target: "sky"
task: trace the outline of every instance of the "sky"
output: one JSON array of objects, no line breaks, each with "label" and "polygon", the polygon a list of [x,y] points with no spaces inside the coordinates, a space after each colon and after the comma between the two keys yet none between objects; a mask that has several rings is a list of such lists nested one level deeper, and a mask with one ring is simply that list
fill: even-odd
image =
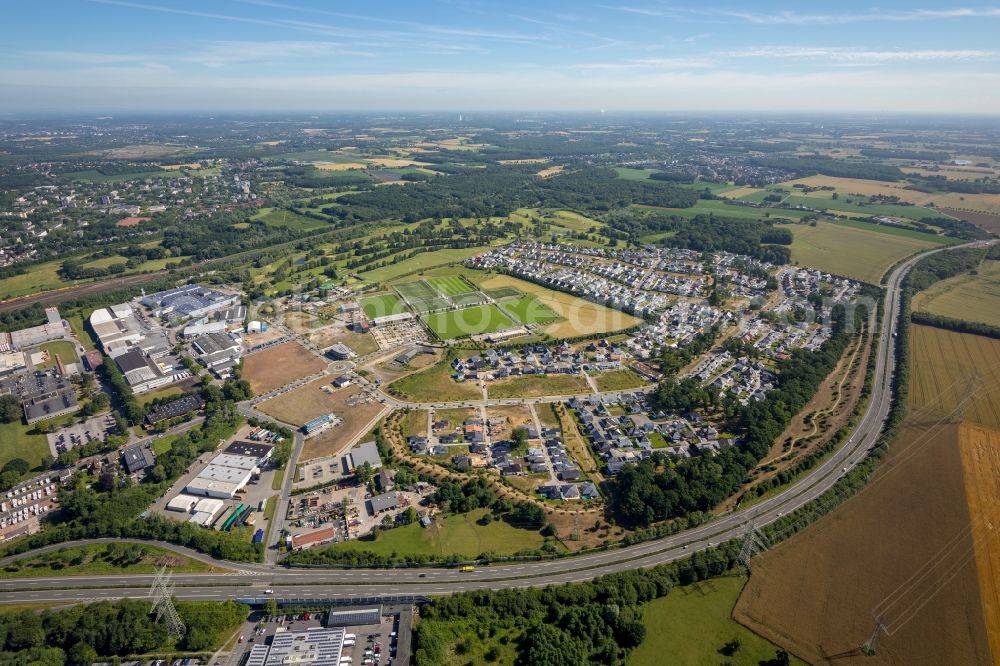
[{"label": "sky", "polygon": [[1000,4],[884,0],[879,6],[857,1],[815,2],[652,0],[494,1],[474,0],[19,0],[4,3],[0,39],[0,113],[152,111],[353,111],[376,110],[644,111],[950,113],[1000,115]]}]

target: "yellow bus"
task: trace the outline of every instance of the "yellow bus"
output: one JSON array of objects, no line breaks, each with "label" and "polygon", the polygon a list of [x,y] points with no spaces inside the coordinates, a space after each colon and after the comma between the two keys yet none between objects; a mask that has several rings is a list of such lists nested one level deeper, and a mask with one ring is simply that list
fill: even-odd
[{"label": "yellow bus", "polygon": [[459,571],[464,572],[470,572],[475,570],[475,567],[471,565],[467,565],[460,567]]}]

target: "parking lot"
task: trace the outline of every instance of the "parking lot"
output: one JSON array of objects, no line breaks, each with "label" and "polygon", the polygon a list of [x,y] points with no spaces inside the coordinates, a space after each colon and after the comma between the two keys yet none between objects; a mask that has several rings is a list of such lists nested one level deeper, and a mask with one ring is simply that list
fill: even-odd
[{"label": "parking lot", "polygon": [[[351,658],[351,666],[387,666],[394,663],[407,664],[409,659],[409,622],[400,626],[401,614],[383,615],[381,624],[345,627],[346,636],[342,656]],[[301,612],[272,616],[257,612],[252,614],[241,630],[241,638],[234,647],[232,652],[224,662],[225,666],[241,666],[254,645],[262,643],[269,644],[277,632],[301,632],[325,626],[326,612],[313,613]],[[409,618],[411,613],[407,609],[402,612],[402,617]],[[404,631],[406,635],[400,642],[399,634]]]},{"label": "parking lot", "polygon": [[91,419],[83,423],[71,425],[56,432],[47,435],[50,451],[53,457],[94,440],[103,440],[108,432],[114,428],[114,419],[109,415],[103,415]]}]

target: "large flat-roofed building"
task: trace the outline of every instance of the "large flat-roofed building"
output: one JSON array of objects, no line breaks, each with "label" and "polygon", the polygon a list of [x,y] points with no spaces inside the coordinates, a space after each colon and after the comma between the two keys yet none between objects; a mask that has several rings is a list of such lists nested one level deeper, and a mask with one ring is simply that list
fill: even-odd
[{"label": "large flat-roofed building", "polygon": [[154,425],[159,422],[170,419],[179,417],[185,414],[201,409],[205,403],[204,399],[200,395],[194,394],[189,394],[172,401],[160,404],[150,409],[146,417],[147,424]]},{"label": "large flat-roofed building", "polygon": [[378,625],[381,621],[381,607],[376,606],[372,607],[362,607],[342,609],[332,608],[328,613],[326,624],[327,627],[362,626],[369,625]]},{"label": "large flat-roofed building", "polygon": [[0,352],[6,352],[19,350],[47,342],[66,338],[68,334],[67,328],[56,307],[45,308],[46,322],[40,325],[18,330],[8,333],[0,333]]},{"label": "large flat-roofed building", "polygon": [[150,309],[155,316],[164,316],[174,319],[190,319],[199,318],[221,310],[227,309],[239,303],[240,297],[234,294],[229,294],[213,289],[194,284],[181,287],[144,296],[141,301],[144,306]]},{"label": "large flat-roofed building", "polygon": [[258,467],[261,467],[269,459],[272,454],[274,447],[273,445],[254,442],[240,441],[234,441],[225,448],[223,452],[231,455],[251,457],[257,460]]},{"label": "large flat-roofed building", "polygon": [[134,393],[139,394],[173,382],[174,377],[163,372],[153,360],[138,349],[134,349],[118,356],[114,359],[125,379]]},{"label": "large flat-roofed building", "polygon": [[11,351],[7,352],[0,352],[0,376],[3,376],[21,371],[26,369],[25,353],[20,351]]},{"label": "large flat-roofed building", "polygon": [[250,471],[259,470],[258,462],[255,458],[238,455],[234,455],[226,453],[221,453],[211,460],[210,466],[215,466],[231,468]]},{"label": "large flat-roofed building", "polygon": [[342,657],[345,632],[344,628],[316,628],[301,632],[283,632],[275,634],[265,656],[263,649],[254,655],[252,650],[246,666],[339,666]]},{"label": "large flat-roofed building", "polygon": [[349,450],[344,461],[348,470],[354,470],[367,463],[374,469],[381,468],[382,463],[376,442],[371,441],[358,444]]},{"label": "large flat-roofed building", "polygon": [[200,478],[236,484],[240,488],[244,487],[250,481],[253,476],[253,469],[243,469],[218,465],[210,464],[197,476]]},{"label": "large flat-roofed building", "polygon": [[32,424],[45,419],[57,417],[77,411],[79,406],[74,389],[70,387],[57,390],[44,394],[25,399],[22,404],[27,423]]},{"label": "large flat-roofed building", "polygon": [[127,303],[123,303],[96,310],[90,316],[89,321],[92,329],[97,336],[106,353],[111,356],[116,356],[114,352],[123,353],[133,346],[138,345],[144,336],[144,330],[136,317],[132,306]]},{"label": "large flat-roofed building", "polygon": [[192,496],[201,497],[211,497],[223,499],[232,499],[245,485],[215,480],[204,478],[199,476],[189,482],[185,488],[185,493]]},{"label": "large flat-roofed building", "polygon": [[227,379],[231,374],[232,368],[236,367],[242,354],[242,341],[225,333],[211,333],[196,338],[192,344],[200,362],[216,375]]},{"label": "large flat-roofed building", "polygon": [[212,319],[217,322],[234,323],[241,323],[247,318],[247,307],[243,304],[230,308],[212,313]]}]

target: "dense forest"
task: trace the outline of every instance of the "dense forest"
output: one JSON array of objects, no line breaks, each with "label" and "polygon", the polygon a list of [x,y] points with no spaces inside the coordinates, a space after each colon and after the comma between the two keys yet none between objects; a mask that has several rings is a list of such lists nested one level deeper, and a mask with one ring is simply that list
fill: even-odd
[{"label": "dense forest", "polygon": [[699,197],[693,189],[662,183],[637,182],[620,179],[613,170],[585,166],[545,179],[539,178],[532,170],[516,167],[489,166],[483,169],[463,172],[447,177],[401,187],[384,187],[339,197],[336,204],[323,209],[324,213],[334,217],[364,221],[395,219],[411,222],[429,218],[505,216],[520,207],[549,207],[602,212],[635,204],[642,204],[665,207],[691,207]]},{"label": "dense forest", "polygon": [[756,160],[757,164],[772,168],[785,169],[794,173],[798,176],[823,175],[835,177],[875,180],[894,181],[902,180],[905,176],[898,167],[868,162],[840,160],[827,157],[813,156],[811,157],[777,157],[763,158]]}]

